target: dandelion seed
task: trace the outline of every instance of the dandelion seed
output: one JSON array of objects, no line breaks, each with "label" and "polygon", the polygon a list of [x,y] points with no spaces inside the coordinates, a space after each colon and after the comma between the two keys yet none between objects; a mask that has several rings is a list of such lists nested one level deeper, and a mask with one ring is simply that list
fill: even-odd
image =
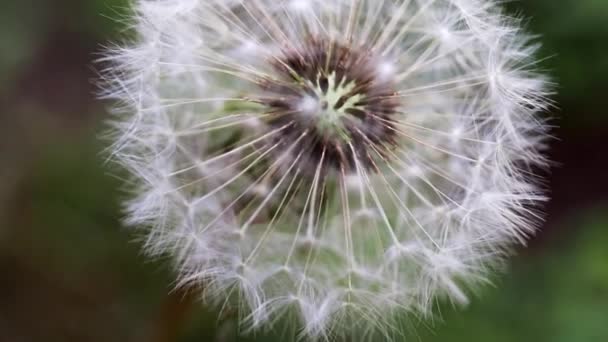
[{"label": "dandelion seed", "polygon": [[301,335],[312,338],[363,337],[376,333],[390,336],[400,313],[429,314],[434,298],[446,297],[457,303],[468,303],[467,293],[499,262],[509,248],[532,234],[539,219],[534,205],[545,199],[530,177],[529,167],[546,163],[541,153],[547,129],[537,114],[548,106],[546,80],[532,70],[535,48],[516,20],[505,16],[494,0],[164,0],[139,0],[134,3],[136,42],[108,52],[104,95],[119,100],[112,154],[134,174],[134,198],[128,203],[129,221],[147,233],[146,248],[153,255],[169,255],[174,261],[182,283],[204,287],[203,295],[218,302],[220,307],[237,306],[243,314],[241,323],[255,327],[268,326],[285,316],[296,317]]}]

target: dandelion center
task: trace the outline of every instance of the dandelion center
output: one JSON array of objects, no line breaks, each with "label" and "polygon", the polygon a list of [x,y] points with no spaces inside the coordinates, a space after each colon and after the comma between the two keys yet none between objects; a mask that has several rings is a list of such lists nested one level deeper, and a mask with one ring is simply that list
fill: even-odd
[{"label": "dandelion center", "polygon": [[381,71],[378,55],[364,46],[352,46],[329,40],[310,38],[302,46],[285,49],[271,64],[276,77],[261,84],[268,97],[263,101],[271,114],[270,126],[279,127],[289,126],[282,132],[281,140],[292,141],[304,135],[300,144],[301,163],[308,164],[313,168],[320,164],[347,172],[354,172],[358,166],[375,171],[379,162],[387,160],[387,152],[393,147],[395,130],[393,126],[393,117],[397,112],[399,103],[396,99],[393,80]]}]

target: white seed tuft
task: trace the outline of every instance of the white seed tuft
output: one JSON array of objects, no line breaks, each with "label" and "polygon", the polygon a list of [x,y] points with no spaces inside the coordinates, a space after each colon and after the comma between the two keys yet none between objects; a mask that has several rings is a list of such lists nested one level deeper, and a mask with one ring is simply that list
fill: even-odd
[{"label": "white seed tuft", "polygon": [[389,338],[403,313],[428,315],[436,298],[446,297],[456,303],[468,304],[467,293],[491,271],[514,244],[524,242],[540,221],[537,204],[546,199],[530,175],[533,167],[547,164],[542,152],[547,135],[544,120],[537,114],[548,107],[546,79],[532,69],[536,47],[519,27],[520,22],[505,15],[495,0],[134,0],[134,42],[107,52],[103,96],[117,101],[111,155],[133,174],[133,199],[128,202],[129,222],[146,232],[145,246],[152,256],[170,255],[184,285],[198,285],[204,297],[241,309],[243,323],[253,328],[266,327],[285,317],[297,317],[300,337],[363,339],[377,332]]}]

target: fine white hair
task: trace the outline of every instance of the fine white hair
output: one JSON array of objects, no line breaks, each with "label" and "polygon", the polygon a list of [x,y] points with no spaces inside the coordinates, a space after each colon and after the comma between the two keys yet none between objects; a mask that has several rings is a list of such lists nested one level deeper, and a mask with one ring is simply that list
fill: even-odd
[{"label": "fine white hair", "polygon": [[[132,28],[136,36],[131,42],[108,49],[103,74],[103,95],[116,102],[110,155],[133,174],[132,198],[127,204],[129,222],[145,234],[145,249],[152,256],[169,256],[174,262],[180,285],[200,287],[202,297],[218,302],[219,307],[236,306],[241,313],[240,322],[250,328],[268,327],[284,316],[295,319],[300,337],[362,339],[378,332],[390,338],[402,314],[428,316],[437,297],[466,305],[470,291],[487,279],[488,272],[496,268],[515,244],[524,243],[540,221],[538,204],[546,199],[533,172],[547,163],[542,153],[547,135],[544,119],[538,115],[548,107],[546,78],[534,71],[537,46],[521,28],[520,20],[506,15],[494,0],[135,0]],[[391,149],[364,137],[360,140],[374,166],[367,166],[359,152],[346,150],[353,167],[326,168],[324,156],[316,156],[315,164],[301,162],[309,152],[304,135],[285,137],[286,126],[268,124],[274,113],[266,104],[288,100],[259,85],[266,81],[278,82],[277,64],[284,64],[286,50],[297,56],[313,40],[339,43],[371,58],[373,79],[391,84],[395,106],[390,106]],[[313,120],[321,104],[311,96],[299,98],[300,120]]]}]

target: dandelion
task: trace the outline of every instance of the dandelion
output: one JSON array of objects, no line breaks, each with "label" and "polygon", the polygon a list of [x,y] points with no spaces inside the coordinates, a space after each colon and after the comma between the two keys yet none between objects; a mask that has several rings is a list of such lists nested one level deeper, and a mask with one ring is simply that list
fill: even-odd
[{"label": "dandelion", "polygon": [[268,327],[284,317],[294,318],[301,337],[324,338],[346,336],[362,338],[376,332],[390,336],[401,314],[429,316],[436,298],[466,305],[471,289],[482,283],[515,244],[524,243],[539,221],[538,204],[545,199],[532,171],[547,162],[542,155],[547,127],[537,114],[548,106],[545,78],[533,71],[535,46],[521,29],[519,20],[506,16],[494,0],[140,0],[135,2],[134,43],[111,49],[106,59],[111,64],[105,71],[105,96],[118,100],[112,156],[133,173],[133,199],[128,203],[129,223],[143,228],[146,250],[153,256],[170,256],[180,276],[179,285],[199,287],[202,297],[224,307],[238,307],[241,323],[251,328]]}]

